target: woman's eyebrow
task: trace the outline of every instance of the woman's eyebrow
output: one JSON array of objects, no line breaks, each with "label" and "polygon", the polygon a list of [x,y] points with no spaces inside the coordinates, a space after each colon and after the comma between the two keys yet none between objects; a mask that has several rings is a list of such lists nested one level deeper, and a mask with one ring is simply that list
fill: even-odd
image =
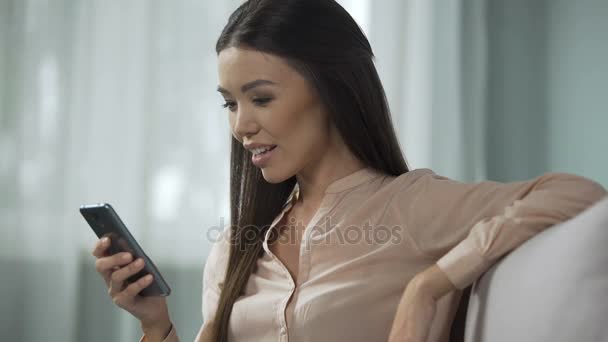
[{"label": "woman's eyebrow", "polygon": [[[258,86],[265,85],[276,85],[276,83],[269,80],[259,79],[247,83],[242,86],[241,87],[241,92],[244,93]],[[217,91],[223,94],[230,94],[230,92],[220,86],[218,86]]]}]

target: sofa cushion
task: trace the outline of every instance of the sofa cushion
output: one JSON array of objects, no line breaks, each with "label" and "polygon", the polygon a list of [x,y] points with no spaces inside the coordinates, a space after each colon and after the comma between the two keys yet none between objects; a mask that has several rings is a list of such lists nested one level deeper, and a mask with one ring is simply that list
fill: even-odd
[{"label": "sofa cushion", "polygon": [[570,220],[554,226],[532,238],[504,257],[473,284],[469,300],[465,331],[465,342],[490,342],[530,342],[547,341],[556,342],[587,341],[608,341],[608,196]]}]

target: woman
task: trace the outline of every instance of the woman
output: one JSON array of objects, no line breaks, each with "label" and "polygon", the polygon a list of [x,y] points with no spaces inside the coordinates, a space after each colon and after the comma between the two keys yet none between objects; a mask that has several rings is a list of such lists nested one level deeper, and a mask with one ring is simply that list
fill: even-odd
[{"label": "woman", "polygon": [[[231,222],[222,238],[214,243],[203,274],[203,323],[196,341],[278,341],[351,341],[447,341],[450,325],[463,288],[472,283],[500,257],[545,228],[571,218],[607,194],[596,182],[575,175],[548,173],[528,181],[503,184],[489,181],[473,184],[458,183],[426,169],[409,171],[394,132],[384,92],[374,66],[371,47],[363,33],[345,10],[332,0],[249,0],[232,14],[217,43],[220,94],[224,97],[233,136],[231,159]],[[134,262],[130,255],[105,256],[109,241],[101,241],[95,246],[96,268],[103,276],[115,303],[140,319],[145,341],[178,341],[164,298],[141,297],[136,294],[152,282],[149,276],[127,286],[124,280],[144,267],[140,260]]]}]

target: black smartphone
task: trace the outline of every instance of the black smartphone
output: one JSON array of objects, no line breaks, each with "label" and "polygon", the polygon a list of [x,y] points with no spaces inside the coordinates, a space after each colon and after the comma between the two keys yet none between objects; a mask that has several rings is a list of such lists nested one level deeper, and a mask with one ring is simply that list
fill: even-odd
[{"label": "black smartphone", "polygon": [[153,283],[148,286],[141,291],[139,295],[146,296],[168,296],[171,290],[157,268],[148,256],[144,252],[110,204],[106,203],[83,205],[79,209],[82,215],[99,238],[110,237],[111,245],[108,250],[110,255],[122,252],[130,252],[133,256],[133,260],[140,258],[144,259],[145,264],[144,268],[138,273],[133,275],[127,279],[127,283],[131,283],[136,281],[147,274],[152,274],[154,278]]}]

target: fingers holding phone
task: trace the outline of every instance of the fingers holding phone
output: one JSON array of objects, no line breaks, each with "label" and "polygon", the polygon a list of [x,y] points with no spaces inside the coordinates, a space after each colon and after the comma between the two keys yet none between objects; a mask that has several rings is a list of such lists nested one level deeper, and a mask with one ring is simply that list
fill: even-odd
[{"label": "fingers holding phone", "polygon": [[171,289],[162,276],[160,272],[135,239],[111,205],[107,203],[96,203],[98,204],[81,205],[80,212],[99,239],[93,249],[92,254],[96,257],[95,266],[97,271],[103,278],[112,301],[121,308],[127,311],[140,320],[144,331],[154,336],[166,334],[171,326],[165,297],[171,293]]},{"label": "fingers holding phone", "polygon": [[[149,274],[144,276],[134,282],[127,281],[128,278],[136,274],[143,269],[144,263],[143,259],[139,258],[132,262],[127,265],[112,272],[110,277],[109,288],[109,292],[112,296],[116,295],[121,292],[126,288],[134,284],[139,285],[149,285],[149,281],[153,277]],[[137,293],[133,293],[133,296],[139,294],[139,291]],[[132,258],[127,254],[126,256],[130,259]],[[131,291],[135,290],[131,286]],[[143,287],[139,289],[141,291]]]},{"label": "fingers holding phone", "polygon": [[112,242],[106,237],[99,240],[96,244],[92,253],[97,259],[95,263],[96,270],[103,278],[108,287],[110,284],[111,276],[113,272],[128,264],[132,261],[132,255],[126,252],[109,255],[108,250]]},{"label": "fingers holding phone", "polygon": [[139,295],[141,291],[153,283],[153,275],[147,274],[130,283],[128,279],[142,270],[146,264],[140,257],[134,261],[130,253],[124,252],[108,255],[107,252],[111,244],[110,238],[102,238],[96,244],[92,253],[96,257],[95,266],[96,270],[103,278],[108,288],[108,293],[112,299],[113,303],[129,312],[143,323],[146,322],[161,322],[168,319],[168,312],[165,297],[154,296],[152,297],[143,297]]},{"label": "fingers holding phone", "polygon": [[141,258],[115,271],[111,274],[108,292],[115,304],[127,310],[135,311],[137,309],[135,305],[137,302],[139,293],[152,283],[153,277],[150,273],[130,283],[126,280],[143,269],[144,263]]},{"label": "fingers holding phone", "polygon": [[127,280],[128,283],[134,283],[147,274],[153,274],[153,283],[143,289],[139,294],[144,297],[151,296],[168,296],[172,290],[162,276],[159,270],[147,255],[128,229],[122,220],[110,204],[106,203],[97,203],[99,204],[81,205],[80,212],[97,236],[101,239],[95,247],[93,253],[99,260],[95,266],[106,282],[106,285],[111,286],[110,274],[117,269],[121,268],[130,263],[135,259],[142,258],[144,261],[144,268],[132,275]]}]

